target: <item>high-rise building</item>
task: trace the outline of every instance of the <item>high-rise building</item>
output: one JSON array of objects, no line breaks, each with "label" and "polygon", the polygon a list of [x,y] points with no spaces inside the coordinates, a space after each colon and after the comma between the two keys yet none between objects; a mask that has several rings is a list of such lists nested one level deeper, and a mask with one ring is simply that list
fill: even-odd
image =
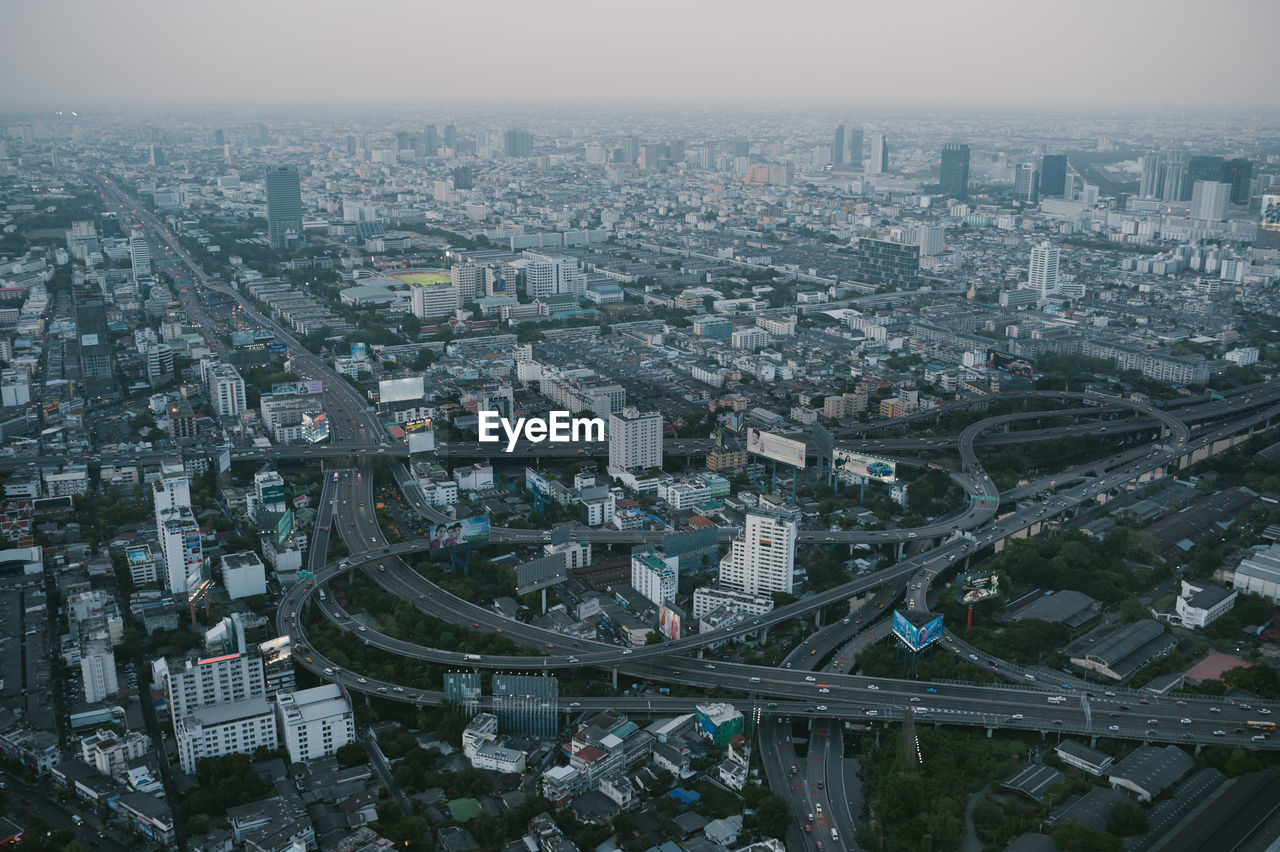
[{"label": "high-rise building", "polygon": [[943,144],[941,152],[940,181],[941,192],[948,197],[960,200],[967,199],[970,159],[970,150],[967,144],[955,142]]},{"label": "high-rise building", "polygon": [[84,702],[91,704],[100,702],[119,691],[115,657],[109,636],[104,633],[82,640],[80,648],[81,657],[80,662],[84,691]]},{"label": "high-rise building", "polygon": [[847,124],[844,145],[844,164],[859,168],[863,162],[864,135],[861,126]]},{"label": "high-rise building", "polygon": [[794,562],[799,523],[798,513],[764,507],[748,509],[744,528],[731,544],[729,553],[720,561],[719,580],[721,586],[753,594],[777,592],[791,593],[794,586]]},{"label": "high-rise building", "polygon": [[181,718],[196,709],[266,695],[262,658],[256,654],[232,653],[204,658],[197,656],[163,659],[156,664],[155,686],[166,690],[169,711],[173,719]]},{"label": "high-rise building", "polygon": [[352,707],[338,684],[325,684],[314,688],[276,694],[276,710],[282,739],[292,762],[303,763],[334,754],[343,746],[355,741],[355,725]]},{"label": "high-rise building", "polygon": [[215,413],[221,417],[239,417],[247,408],[245,385],[244,380],[232,364],[217,364],[208,371],[208,391]]},{"label": "high-rise building", "polygon": [[1139,197],[1145,199],[1160,198],[1162,194],[1165,166],[1163,159],[1158,153],[1151,152],[1143,155],[1140,162],[1141,172],[1139,191]]},{"label": "high-rise building", "polygon": [[533,137],[531,133],[518,129],[510,129],[504,133],[504,150],[507,157],[528,157],[533,155]]},{"label": "high-rise building", "polygon": [[675,556],[668,557],[661,551],[652,547],[641,547],[633,550],[631,558],[631,585],[643,596],[657,606],[674,602],[678,587],[678,573],[679,558]]},{"label": "high-rise building", "polygon": [[739,136],[732,139],[730,144],[731,152],[733,157],[748,157],[750,153],[750,143],[748,138],[744,136]]},{"label": "high-rise building", "polygon": [[526,295],[533,300],[559,295],[569,294],[581,297],[585,295],[585,276],[579,268],[577,260],[570,256],[560,256],[531,251],[525,251],[520,259],[512,262],[509,267],[523,276]]},{"label": "high-rise building", "polygon": [[460,166],[451,171],[454,189],[459,190],[469,190],[474,189],[474,170],[468,166]]},{"label": "high-rise building", "polygon": [[1225,162],[1223,157],[1215,156],[1197,155],[1190,158],[1187,170],[1187,179],[1192,186],[1198,181],[1206,181],[1219,182],[1223,180],[1225,172]]},{"label": "high-rise building", "polygon": [[846,137],[846,126],[842,124],[836,127],[833,143],[831,150],[831,161],[833,165],[838,166],[845,164],[847,162],[846,157],[845,145]]},{"label": "high-rise building", "polygon": [[1028,204],[1034,204],[1038,201],[1039,183],[1039,173],[1034,162],[1020,163],[1016,168],[1015,173],[1014,192],[1015,200]]},{"label": "high-rise building", "polygon": [[168,164],[163,149],[158,145],[153,144],[149,146],[149,161],[151,166],[156,167],[162,167]]},{"label": "high-rise building", "polygon": [[164,384],[173,377],[175,367],[174,352],[171,345],[159,342],[149,345],[146,354],[146,366],[148,381],[154,387]]},{"label": "high-rise building", "polygon": [[887,173],[889,166],[888,147],[884,133],[875,133],[871,135],[870,146],[870,152],[866,164],[866,175]]},{"label": "high-rise building", "polygon": [[1248,205],[1250,198],[1250,188],[1252,177],[1252,162],[1245,158],[1234,158],[1226,162],[1224,172],[1224,180],[1231,184],[1230,203],[1234,205]]},{"label": "high-rise building", "polygon": [[1220,222],[1226,220],[1226,210],[1231,197],[1232,185],[1226,182],[1201,180],[1194,183],[1191,204],[1191,214],[1193,219],[1215,222]]},{"label": "high-rise building", "polygon": [[132,265],[132,272],[135,282],[141,279],[148,279],[152,276],[149,246],[145,237],[141,230],[136,230],[131,233],[129,243],[130,260]]},{"label": "high-rise building", "polygon": [[303,230],[299,171],[294,165],[281,165],[268,168],[266,175],[268,234],[270,247],[277,250],[295,248],[301,243]]},{"label": "high-rise building", "polygon": [[153,483],[153,506],[156,513],[182,508],[191,508],[190,481],[182,463],[177,460],[161,462],[160,476]]},{"label": "high-rise building", "polygon": [[275,712],[265,695],[238,701],[197,708],[185,716],[174,718],[174,734],[177,746],[180,767],[185,773],[195,774],[200,760],[232,754],[252,754],[259,748],[274,750],[279,746]]},{"label": "high-rise building", "polygon": [[483,293],[484,285],[485,267],[478,264],[464,262],[453,265],[450,270],[452,286],[458,290],[460,301],[464,303],[474,301],[479,293]]},{"label": "high-rise building", "polygon": [[450,284],[431,284],[433,285],[413,286],[411,294],[411,309],[413,314],[422,319],[438,319],[449,316],[461,306],[458,289]]},{"label": "high-rise building", "polygon": [[176,596],[182,597],[187,595],[193,586],[203,580],[203,554],[200,528],[190,507],[157,512],[157,525],[160,550],[165,567],[166,587]]},{"label": "high-rise building", "polygon": [[661,468],[663,460],[663,418],[659,412],[641,412],[633,407],[625,407],[621,412],[609,414],[609,467],[618,470],[642,470]]},{"label": "high-rise building", "polygon": [[498,720],[499,730],[506,734],[542,739],[554,737],[558,730],[558,680],[554,677],[522,675],[495,674],[492,679],[493,711]]},{"label": "high-rise building", "polygon": [[1185,154],[1177,152],[1170,154],[1165,163],[1163,185],[1161,195],[1162,200],[1166,202],[1175,202],[1189,200],[1191,187],[1188,170],[1188,162]]},{"label": "high-rise building", "polygon": [[1063,195],[1067,168],[1067,157],[1063,154],[1046,154],[1041,158],[1040,179],[1040,193],[1042,197],[1059,196]]},{"label": "high-rise building", "polygon": [[860,282],[892,287],[903,290],[916,288],[919,284],[919,268],[920,246],[901,242],[861,237],[857,241],[856,251],[852,257],[853,267],[852,280]]},{"label": "high-rise building", "polygon": [[423,139],[423,148],[426,157],[434,157],[438,155],[438,150],[440,146],[440,140],[437,125],[431,124],[426,127]]},{"label": "high-rise building", "polygon": [[444,147],[452,149],[456,148],[458,141],[456,127],[453,123],[445,125],[443,129],[443,139]]},{"label": "high-rise building", "polygon": [[1028,275],[1029,286],[1039,291],[1041,300],[1046,300],[1058,295],[1059,281],[1060,249],[1046,240],[1032,249]]}]

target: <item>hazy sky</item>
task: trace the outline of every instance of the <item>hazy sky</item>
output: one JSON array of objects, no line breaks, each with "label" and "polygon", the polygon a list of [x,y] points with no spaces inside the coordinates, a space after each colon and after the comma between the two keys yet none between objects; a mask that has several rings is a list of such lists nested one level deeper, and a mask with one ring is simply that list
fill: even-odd
[{"label": "hazy sky", "polygon": [[626,0],[448,0],[0,0],[0,103],[86,109],[96,103],[332,103],[557,102],[810,103],[838,109],[855,105],[1106,107],[1145,106],[1278,108],[1274,73],[1280,0],[879,0],[773,0]]}]

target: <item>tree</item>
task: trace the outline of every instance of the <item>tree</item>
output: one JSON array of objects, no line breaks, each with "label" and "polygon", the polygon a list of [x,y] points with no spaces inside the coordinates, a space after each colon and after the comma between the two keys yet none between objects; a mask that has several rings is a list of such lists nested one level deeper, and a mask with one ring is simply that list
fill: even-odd
[{"label": "tree", "polygon": [[367,763],[368,759],[367,753],[364,747],[357,743],[349,743],[337,749],[336,756],[340,766],[345,767],[357,766]]},{"label": "tree", "polygon": [[1106,824],[1108,833],[1122,837],[1126,837],[1144,834],[1149,830],[1149,823],[1146,813],[1136,805],[1130,802],[1123,801],[1116,804],[1108,815]]}]

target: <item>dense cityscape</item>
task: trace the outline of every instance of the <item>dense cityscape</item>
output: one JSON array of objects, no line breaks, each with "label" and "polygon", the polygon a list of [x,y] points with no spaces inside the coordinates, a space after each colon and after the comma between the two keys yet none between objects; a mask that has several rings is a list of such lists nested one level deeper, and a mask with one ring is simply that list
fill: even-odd
[{"label": "dense cityscape", "polygon": [[678,852],[1275,850],[1280,833],[1280,239],[1280,106],[1259,89],[1253,109],[1100,108],[823,104],[618,106],[451,101],[145,106],[72,101],[10,76],[0,108],[0,844],[26,850]]}]

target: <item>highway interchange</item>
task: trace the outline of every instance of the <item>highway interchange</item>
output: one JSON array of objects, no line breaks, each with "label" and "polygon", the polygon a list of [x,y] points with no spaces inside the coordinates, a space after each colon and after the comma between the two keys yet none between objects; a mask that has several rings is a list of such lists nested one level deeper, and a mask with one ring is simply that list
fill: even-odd
[{"label": "highway interchange", "polygon": [[[1246,709],[1223,698],[1165,698],[1121,688],[1109,689],[1043,670],[1024,670],[976,651],[949,633],[940,646],[977,665],[991,667],[1011,681],[1001,685],[945,684],[847,675],[847,649],[905,586],[908,608],[926,611],[929,586],[939,574],[1010,537],[1032,535],[1083,505],[1222,451],[1280,417],[1280,383],[1255,386],[1220,399],[1164,409],[1124,399],[1090,400],[1101,407],[999,415],[970,425],[957,437],[848,439],[884,428],[877,424],[842,433],[840,445],[867,452],[958,451],[962,465],[950,475],[971,498],[967,509],[914,530],[801,531],[802,543],[895,543],[913,552],[886,569],[782,607],[724,632],[627,650],[571,638],[499,617],[492,609],[457,599],[412,570],[400,557],[427,549],[425,540],[390,545],[378,527],[368,459],[389,456],[408,501],[426,517],[441,516],[425,504],[380,424],[364,399],[289,333],[230,287],[216,285],[159,221],[106,181],[107,198],[126,204],[163,245],[157,259],[185,269],[199,286],[226,296],[288,346],[293,369],[307,379],[324,380],[331,446],[301,451],[327,465],[308,566],[314,577],[289,589],[276,612],[278,630],[293,637],[296,663],[355,692],[426,704],[442,702],[443,694],[340,669],[307,639],[302,615],[309,604],[372,647],[455,669],[546,670],[593,666],[627,677],[745,693],[744,711],[761,713],[761,743],[778,740],[779,749],[763,749],[771,787],[787,791],[794,810],[804,822],[812,806],[828,801],[811,842],[834,826],[852,836],[852,816],[826,798],[846,783],[829,769],[843,765],[839,718],[878,725],[913,713],[915,722],[1033,730],[1048,736],[1108,737],[1195,744],[1222,742],[1261,748],[1280,747],[1280,740],[1255,741],[1243,724],[1273,709],[1262,704]],[[358,568],[426,614],[478,630],[501,630],[508,639],[538,651],[540,656],[485,656],[422,647],[380,633],[316,594],[329,580]],[[1159,434],[1152,445],[1129,448],[1089,465],[1000,494],[980,466],[975,446],[1108,432],[1117,435]],[[879,589],[870,606],[814,631],[780,669],[703,660],[698,657],[704,645],[757,633]],[[687,697],[646,696],[561,697],[566,711],[689,712]],[[807,765],[793,777],[782,746],[791,716],[813,718]],[[210,332],[215,324],[204,311],[194,285],[176,285],[188,315]],[[662,534],[582,530],[580,539],[609,543],[653,541]],[[1085,393],[1032,393],[965,400],[945,410],[1020,396],[1062,402],[1090,399]],[[546,531],[494,529],[494,541],[535,544],[547,539]],[[1013,432],[999,431],[1020,420],[1087,418],[1088,422]],[[337,532],[352,556],[337,563],[324,563],[330,534]],[[450,459],[478,456],[482,448],[457,445],[445,449]],[[845,663],[840,670],[809,671],[833,657]],[[692,440],[672,449],[695,454],[706,443]],[[567,456],[563,448],[529,447],[532,452]],[[1133,416],[1099,423],[1098,417],[1125,411]],[[277,458],[300,452],[297,448],[278,448]],[[237,450],[245,458],[271,455]]]}]

